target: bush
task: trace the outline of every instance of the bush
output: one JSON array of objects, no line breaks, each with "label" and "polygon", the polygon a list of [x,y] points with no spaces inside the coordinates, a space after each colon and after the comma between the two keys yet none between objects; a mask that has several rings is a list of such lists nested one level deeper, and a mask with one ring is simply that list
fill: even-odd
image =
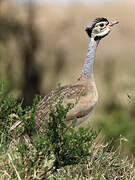
[{"label": "bush", "polygon": [[74,128],[76,122],[76,118],[74,118],[73,123],[72,121],[71,125],[67,125],[66,118],[66,116],[69,111],[73,106],[72,104],[68,104],[65,108],[63,105],[63,99],[64,98],[60,97],[58,102],[55,107],[50,106],[50,109],[49,118],[44,120],[44,136],[39,136],[37,142],[37,146],[39,149],[44,147],[45,151],[45,154],[50,157],[53,154],[55,158],[54,164],[56,170],[57,169],[63,166],[68,165],[80,163],[84,162],[89,154],[89,148],[91,147],[93,140],[97,137],[96,132],[89,128],[84,128],[80,127],[77,131]]},{"label": "bush", "polygon": [[[66,116],[70,109],[73,108],[74,104],[68,104],[65,108],[63,105],[63,98],[59,93],[54,99],[55,103],[57,98],[59,99],[54,107],[51,103],[50,108],[49,118],[43,117],[44,121],[43,122],[42,133],[38,131],[36,124],[36,117],[38,109],[38,106],[40,102],[40,98],[36,97],[32,107],[26,107],[24,110],[21,106],[12,96],[6,95],[6,90],[4,85],[2,85],[1,92],[1,104],[0,108],[2,109],[1,114],[1,124],[0,128],[1,132],[1,140],[3,136],[4,137],[1,147],[6,141],[7,147],[3,150],[8,152],[11,147],[13,155],[15,155],[14,162],[20,172],[20,176],[24,177],[24,172],[28,176],[34,173],[35,169],[41,168],[43,172],[41,174],[45,177],[48,173],[56,170],[67,165],[71,165],[80,163],[84,163],[87,158],[90,154],[89,150],[92,145],[93,141],[97,136],[96,132],[89,128],[80,128],[76,130],[74,128],[76,121],[76,117],[70,125],[67,125],[66,120]],[[16,120],[20,120],[24,124],[24,128],[20,129],[16,128],[16,140],[11,136],[10,132],[10,128]],[[16,175],[12,172],[12,175],[15,179]],[[8,136],[10,140],[7,141]],[[2,124],[2,119],[4,120]],[[10,155],[10,159],[12,158]]]},{"label": "bush", "polygon": [[0,93],[0,140],[1,144],[0,147],[0,151],[1,153],[1,148],[3,148],[3,146],[8,145],[8,144],[11,140],[12,139],[10,135],[10,129],[11,125],[15,122],[17,117],[18,111],[21,107],[20,104],[18,104],[14,97],[11,95],[7,95],[7,84],[4,82],[3,81],[0,85],[0,90],[1,88]]},{"label": "bush", "polygon": [[[44,117],[42,133],[38,131],[36,124],[36,117],[40,100],[40,98],[36,97],[32,107],[22,108],[21,104],[16,101],[13,96],[7,94],[6,88],[5,84],[2,84],[0,94],[0,151],[1,149],[0,158],[0,179],[22,179],[26,180],[49,179],[92,179],[96,180],[105,179],[119,179],[123,180],[134,179],[135,169],[134,165],[134,160],[130,161],[127,159],[121,159],[120,154],[120,148],[116,151],[114,151],[111,144],[98,143],[96,138],[99,133],[97,133],[89,127],[85,129],[81,127],[75,130],[74,127],[76,121],[76,117],[71,124],[67,125],[65,118],[69,110],[75,105],[69,103],[65,108],[63,105],[63,98],[60,96],[54,98],[54,101],[58,100],[55,106],[50,105],[50,112],[48,118]],[[18,129],[16,131],[15,138],[10,135],[10,128],[16,120],[21,120],[25,127],[21,129],[21,135]]]}]

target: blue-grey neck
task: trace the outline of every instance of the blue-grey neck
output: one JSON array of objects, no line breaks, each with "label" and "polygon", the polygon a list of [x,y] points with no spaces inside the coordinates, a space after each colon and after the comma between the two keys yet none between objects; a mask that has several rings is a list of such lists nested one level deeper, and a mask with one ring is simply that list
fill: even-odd
[{"label": "blue-grey neck", "polygon": [[81,75],[82,75],[87,78],[89,78],[87,79],[93,78],[93,67],[95,55],[97,46],[98,46],[99,40],[94,40],[94,38],[91,38],[91,40],[88,47],[88,51],[85,61],[82,71]]}]

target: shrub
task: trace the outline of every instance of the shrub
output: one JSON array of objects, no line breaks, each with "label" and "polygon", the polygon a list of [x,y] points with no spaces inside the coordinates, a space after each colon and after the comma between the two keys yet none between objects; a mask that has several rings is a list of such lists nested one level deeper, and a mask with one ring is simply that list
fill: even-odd
[{"label": "shrub", "polygon": [[[38,131],[35,120],[38,110],[38,106],[40,102],[40,98],[36,97],[32,107],[27,107],[24,109],[22,108],[21,103],[17,103],[17,102],[12,96],[6,95],[6,89],[3,83],[1,90],[0,98],[1,98],[0,105],[1,111],[0,115],[1,119],[1,124],[0,128],[1,132],[0,137],[4,137],[1,147],[6,141],[7,147],[12,147],[14,148],[13,153],[20,157],[14,159],[14,162],[20,171],[21,168],[21,176],[23,176],[26,169],[28,174],[34,173],[35,168],[39,169],[39,166],[43,171],[44,176],[49,172],[55,171],[59,168],[63,167],[67,165],[71,165],[80,163],[84,162],[89,154],[89,149],[92,145],[93,140],[95,139],[97,135],[96,132],[89,128],[80,128],[76,130],[74,128],[76,121],[76,117],[70,125],[67,125],[66,120],[66,116],[69,110],[73,108],[74,104],[68,104],[65,108],[63,105],[63,98],[59,92],[58,96],[54,97],[55,105],[50,104],[50,111],[49,118],[43,117],[43,129],[42,133]],[[16,120],[20,120],[24,124],[24,128],[20,129],[16,128],[16,141],[10,134],[10,128]],[[51,163],[51,165],[43,165],[46,161]],[[10,150],[7,148],[3,149],[6,150]],[[7,138],[10,139],[7,142]],[[4,120],[2,123],[2,119]]]},{"label": "shrub", "polygon": [[[69,103],[65,108],[63,105],[63,98],[60,96],[54,98],[54,101],[59,100],[54,107],[51,103],[50,106],[49,118],[44,117],[42,133],[38,131],[35,120],[40,102],[40,98],[36,97],[32,107],[22,108],[21,103],[19,103],[11,96],[6,94],[5,85],[1,85],[0,98],[0,109],[2,110],[0,113],[0,146],[1,150],[0,157],[0,179],[22,179],[26,180],[47,179],[97,179],[122,179],[122,180],[135,178],[134,173],[135,175],[134,161],[130,161],[127,159],[121,159],[118,151],[113,151],[110,144],[97,143],[95,139],[99,133],[97,133],[89,127],[85,128],[81,127],[75,130],[74,126],[76,122],[76,117],[70,125],[67,125],[65,118],[69,110],[75,105]],[[21,135],[16,129],[16,139],[10,135],[10,127],[16,120],[21,120],[24,124]]]},{"label": "shrub", "polygon": [[16,121],[18,110],[19,109],[21,108],[20,104],[17,103],[17,99],[16,101],[15,98],[11,95],[7,95],[7,84],[4,82],[3,81],[0,85],[0,90],[1,88],[0,93],[0,144],[1,142],[0,147],[0,151],[1,153],[1,148],[3,148],[3,146],[8,145],[8,144],[12,138],[11,139],[10,132],[10,128],[12,124]]},{"label": "shrub", "polygon": [[96,137],[96,132],[89,128],[85,128],[81,127],[77,130],[74,129],[75,124],[76,122],[76,118],[74,118],[73,122],[69,125],[67,125],[66,118],[66,116],[70,109],[75,105],[71,104],[68,104],[65,108],[63,105],[63,99],[64,98],[60,97],[58,102],[55,107],[51,106],[50,105],[50,109],[49,118],[44,120],[44,136],[39,136],[37,142],[37,146],[39,149],[44,146],[45,152],[46,150],[45,154],[50,157],[53,154],[55,158],[54,165],[56,169],[66,165],[76,164],[82,162],[84,162],[89,154],[89,149],[91,146],[93,141]]}]

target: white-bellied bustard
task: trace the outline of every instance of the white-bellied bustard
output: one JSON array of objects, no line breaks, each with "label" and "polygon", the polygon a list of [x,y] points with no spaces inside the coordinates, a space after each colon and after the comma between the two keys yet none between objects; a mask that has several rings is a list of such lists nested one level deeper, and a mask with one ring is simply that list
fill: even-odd
[{"label": "white-bellied bustard", "polygon": [[[96,104],[98,100],[98,94],[94,78],[93,69],[94,60],[97,47],[100,40],[109,34],[113,26],[119,22],[117,21],[111,22],[111,23],[105,18],[97,18],[89,24],[85,29],[88,35],[91,39],[88,47],[88,51],[82,71],[80,76],[75,83],[73,83],[70,85],[64,86],[52,91],[47,95],[44,97],[39,106],[38,111],[36,118],[36,120],[38,127],[42,127],[42,120],[43,116],[48,116],[49,112],[50,103],[59,92],[60,90],[62,97],[63,95],[63,104],[65,105],[69,103],[73,103],[75,105],[67,114],[66,118],[67,122],[71,122],[76,116],[77,120],[77,125],[84,121],[85,120],[89,117]],[[18,121],[11,127],[11,131],[22,124],[22,122]],[[79,98],[79,100],[76,104],[75,103],[77,98]],[[82,96],[80,95],[83,94]]]}]

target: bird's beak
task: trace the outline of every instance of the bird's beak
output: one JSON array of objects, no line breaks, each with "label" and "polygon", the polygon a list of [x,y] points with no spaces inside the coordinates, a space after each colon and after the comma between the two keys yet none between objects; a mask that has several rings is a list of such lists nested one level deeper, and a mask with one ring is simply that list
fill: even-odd
[{"label": "bird's beak", "polygon": [[119,23],[119,21],[113,21],[115,22],[110,22],[109,25],[111,27]]}]

